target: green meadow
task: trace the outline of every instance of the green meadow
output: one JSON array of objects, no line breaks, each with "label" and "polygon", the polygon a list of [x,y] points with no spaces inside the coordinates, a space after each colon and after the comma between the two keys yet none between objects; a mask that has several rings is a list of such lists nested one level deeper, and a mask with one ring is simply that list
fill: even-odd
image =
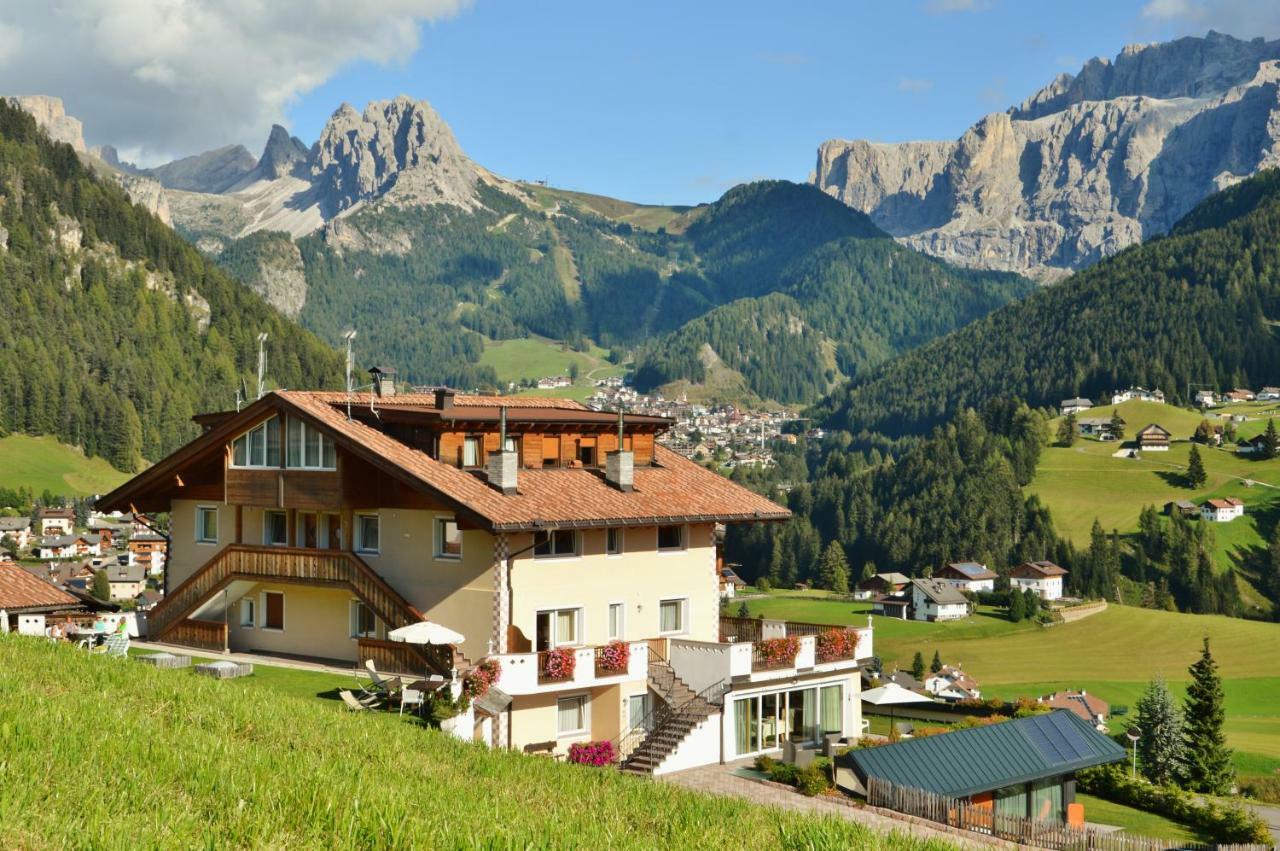
[{"label": "green meadow", "polygon": [[37,496],[47,489],[55,495],[80,496],[103,493],[112,489],[127,479],[129,475],[116,470],[103,458],[88,458],[78,449],[58,442],[55,438],[12,434],[0,439],[0,486],[14,488],[29,486]]}]

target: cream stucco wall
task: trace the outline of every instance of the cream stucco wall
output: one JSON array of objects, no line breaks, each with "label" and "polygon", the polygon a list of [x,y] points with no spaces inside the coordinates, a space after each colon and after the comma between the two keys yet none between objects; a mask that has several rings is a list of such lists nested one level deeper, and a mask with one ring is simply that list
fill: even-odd
[{"label": "cream stucco wall", "polygon": [[[719,640],[719,599],[712,526],[705,524],[687,526],[685,550],[658,552],[656,526],[625,529],[622,555],[612,556],[605,554],[606,534],[604,530],[581,531],[581,556],[564,558],[535,558],[530,551],[516,557],[511,576],[513,595],[511,620],[531,643],[536,641],[536,612],[562,608],[582,608],[580,644],[597,645],[608,643],[608,612],[610,603],[624,603],[623,640],[639,640],[660,637],[659,602],[668,599],[688,599],[687,622],[680,637],[708,641]],[[532,544],[531,534],[512,535],[511,552],[520,552]]]},{"label": "cream stucco wall", "polygon": [[[167,566],[169,589],[175,588],[234,539],[235,531],[234,507],[213,501],[174,499],[170,505],[170,524],[171,550]],[[195,539],[195,515],[197,506],[209,506],[218,509],[218,542],[214,544],[197,543]]]},{"label": "cream stucco wall", "polygon": [[[230,649],[239,652],[256,650],[277,653],[285,653],[329,659],[355,661],[357,657],[356,640],[351,637],[351,603],[355,598],[351,592],[339,589],[312,587],[290,583],[258,583],[232,602],[228,615]],[[284,630],[270,630],[260,626],[266,612],[260,593],[265,591],[277,591],[284,594]],[[254,600],[258,624],[250,628],[241,625],[241,600],[247,597]]]}]

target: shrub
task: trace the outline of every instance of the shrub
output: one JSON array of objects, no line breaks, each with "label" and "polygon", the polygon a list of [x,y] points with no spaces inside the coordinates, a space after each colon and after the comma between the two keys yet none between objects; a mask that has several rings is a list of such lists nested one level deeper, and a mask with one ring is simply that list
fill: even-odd
[{"label": "shrub", "polygon": [[818,634],[815,643],[815,654],[817,662],[827,662],[854,658],[860,635],[852,629],[833,629]]},{"label": "shrub", "polygon": [[788,785],[795,785],[797,770],[795,765],[789,763],[777,762],[772,767],[769,772],[769,779],[775,782],[782,783]]},{"label": "shrub", "polygon": [[811,797],[821,794],[829,788],[829,782],[827,776],[816,763],[796,772],[794,784],[802,794]]},{"label": "shrub", "polygon": [[497,659],[485,659],[472,668],[464,675],[462,683],[462,694],[469,700],[479,699],[485,695],[489,689],[501,676],[501,662]]},{"label": "shrub", "polygon": [[789,667],[793,665],[799,649],[799,639],[796,635],[776,638],[766,639],[755,642],[755,649],[768,667]]},{"label": "shrub", "polygon": [[570,647],[562,647],[546,651],[541,673],[544,677],[554,680],[567,680],[573,677],[576,665],[576,654],[574,649]]},{"label": "shrub", "polygon": [[570,747],[567,759],[569,763],[594,766],[605,766],[614,763],[617,759],[617,753],[612,742],[607,740],[582,743],[574,743]]},{"label": "shrub", "polygon": [[614,640],[599,649],[596,657],[597,665],[602,671],[622,673],[626,672],[628,668],[630,655],[630,645],[622,641]]}]

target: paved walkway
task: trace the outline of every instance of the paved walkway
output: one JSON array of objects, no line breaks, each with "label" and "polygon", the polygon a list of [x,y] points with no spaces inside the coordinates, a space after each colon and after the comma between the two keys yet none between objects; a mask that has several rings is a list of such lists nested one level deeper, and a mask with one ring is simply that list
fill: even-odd
[{"label": "paved walkway", "polygon": [[990,850],[993,845],[1012,847],[1007,843],[989,840],[966,832],[953,832],[915,820],[893,818],[853,804],[851,800],[819,796],[811,798],[794,791],[740,776],[733,772],[750,764],[750,760],[724,765],[710,765],[662,776],[658,779],[701,792],[742,799],[761,805],[840,818],[862,824],[876,832],[883,833],[897,832],[925,839],[936,839],[962,848]]}]

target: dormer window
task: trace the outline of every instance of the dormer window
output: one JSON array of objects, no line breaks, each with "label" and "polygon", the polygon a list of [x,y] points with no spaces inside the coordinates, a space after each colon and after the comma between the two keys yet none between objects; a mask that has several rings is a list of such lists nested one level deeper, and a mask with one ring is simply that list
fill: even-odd
[{"label": "dormer window", "polygon": [[232,467],[267,468],[280,466],[280,437],[278,417],[274,416],[235,439],[232,444]]}]

